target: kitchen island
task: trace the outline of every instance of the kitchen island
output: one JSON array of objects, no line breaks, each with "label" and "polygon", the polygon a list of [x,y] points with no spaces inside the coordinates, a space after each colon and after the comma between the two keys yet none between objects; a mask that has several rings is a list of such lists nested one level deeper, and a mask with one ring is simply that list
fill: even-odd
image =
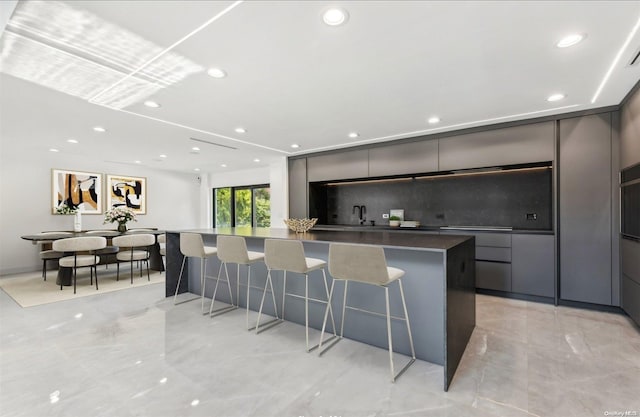
[{"label": "kitchen island", "polygon": [[[417,358],[444,366],[444,390],[448,389],[475,325],[475,245],[474,236],[396,233],[392,231],[370,232],[313,230],[299,235],[286,229],[236,228],[183,230],[183,231],[202,234],[205,244],[215,245],[216,235],[234,235],[246,237],[248,249],[262,252],[266,238],[301,240],[307,256],[327,260],[329,244],[333,242],[378,245],[383,247],[388,265],[404,269],[403,283]],[[349,297],[349,309],[344,330],[345,337],[386,349],[387,344],[385,328],[383,292],[373,287],[359,284],[350,286]],[[179,245],[179,231],[167,231],[167,258],[166,297],[174,296],[182,261]],[[267,273],[265,264],[259,263],[252,266],[252,284],[250,293],[249,308],[257,311]],[[178,291],[200,293],[200,262],[191,259],[185,266],[188,281],[183,279]],[[287,302],[286,320],[304,324],[304,303],[302,299],[291,297]],[[394,336],[394,350],[406,354],[410,352],[404,324],[395,320],[392,324]],[[324,303],[309,303],[310,327],[321,329],[324,310]],[[308,281],[310,297],[321,299],[326,297],[322,280],[312,278]],[[402,308],[397,287],[391,286],[391,316],[402,317]],[[341,321],[342,286],[336,286],[333,308],[336,324]],[[246,270],[243,266],[240,275],[240,307],[246,307]],[[292,277],[287,283],[287,292],[304,293],[303,281]],[[206,275],[212,277],[218,273],[219,261],[215,257],[208,263]],[[273,273],[274,290],[278,296],[282,290],[282,271]],[[229,274],[235,291],[236,268],[229,264]],[[228,295],[224,289],[218,291],[217,299],[229,303]],[[377,311],[382,315],[371,315],[357,309]],[[208,285],[206,295],[211,297],[214,285]],[[274,306],[265,304],[265,311],[272,311]]]}]

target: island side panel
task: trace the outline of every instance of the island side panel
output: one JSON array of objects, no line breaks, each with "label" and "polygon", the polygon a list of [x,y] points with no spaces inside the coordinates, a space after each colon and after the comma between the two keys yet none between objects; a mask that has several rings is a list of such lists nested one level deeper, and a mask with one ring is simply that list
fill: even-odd
[{"label": "island side panel", "polygon": [[[174,296],[180,272],[182,261],[182,255],[180,251],[180,235],[176,232],[167,232],[166,249],[166,257],[165,296],[170,297]],[[188,261],[185,265],[185,270],[183,273],[183,278],[180,284],[179,293],[183,293],[188,291],[188,280],[189,274]]]},{"label": "island side panel", "polygon": [[470,338],[476,323],[475,278],[475,237],[448,250],[446,257],[447,279],[446,304],[446,317],[445,374],[444,389],[447,391]]},{"label": "island side panel", "polygon": [[[444,270],[444,252],[421,250],[385,248],[388,265],[404,269],[407,274],[402,278],[417,358],[444,366],[444,302],[443,297],[445,281]],[[346,314],[344,337],[387,349],[386,318],[350,309]],[[384,291],[380,288],[352,282],[349,287],[348,306],[375,311],[381,314],[385,313]],[[250,310],[258,311],[267,272],[264,263],[258,262],[252,266],[250,298]],[[394,351],[409,355],[410,350],[404,321],[392,320]],[[286,296],[286,320],[304,325],[304,299]],[[329,242],[304,242],[305,256],[328,261]],[[326,296],[321,271],[314,271],[309,276],[309,297],[324,300]],[[321,330],[326,304],[309,301],[309,326]],[[332,306],[336,325],[339,331],[345,282],[337,281]],[[304,275],[287,273],[287,292],[299,295],[304,295]],[[390,284],[390,308],[393,316],[404,317],[397,283]],[[283,271],[272,271],[272,277],[278,313],[282,312]],[[242,266],[240,272],[240,308],[246,307],[246,267]],[[264,238],[246,237],[248,250],[263,252],[264,248]],[[200,292],[199,267],[194,266],[190,278],[191,292]],[[207,276],[217,276],[219,263],[214,256],[207,265]],[[236,293],[236,265],[229,265],[228,269],[235,301]],[[227,285],[221,282],[216,299],[228,302]],[[264,311],[269,315],[273,314],[273,304],[269,292],[265,300]],[[212,296],[214,284],[209,281],[205,292],[208,298]],[[205,235],[205,243],[215,244],[215,236]],[[327,269],[328,286],[331,286],[332,279]],[[315,332],[311,337],[315,340],[320,336]],[[250,318],[251,323],[256,317],[254,313]],[[331,331],[329,324],[326,328]]]}]

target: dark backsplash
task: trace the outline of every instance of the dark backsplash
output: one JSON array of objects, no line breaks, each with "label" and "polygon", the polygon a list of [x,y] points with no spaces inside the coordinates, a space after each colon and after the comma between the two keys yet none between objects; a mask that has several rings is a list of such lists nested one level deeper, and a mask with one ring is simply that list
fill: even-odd
[{"label": "dark backsplash", "polygon": [[[381,216],[391,209],[404,209],[406,220],[417,220],[423,225],[444,226],[500,226],[521,229],[552,230],[552,169],[521,170],[471,175],[455,175],[418,179],[407,179],[385,182],[355,183],[345,183],[338,185],[310,183],[310,217],[319,217],[318,224],[358,224],[358,213],[353,214],[353,205],[365,205],[367,224],[374,219],[377,225],[388,224]],[[536,220],[527,219],[527,214],[535,214]]]}]

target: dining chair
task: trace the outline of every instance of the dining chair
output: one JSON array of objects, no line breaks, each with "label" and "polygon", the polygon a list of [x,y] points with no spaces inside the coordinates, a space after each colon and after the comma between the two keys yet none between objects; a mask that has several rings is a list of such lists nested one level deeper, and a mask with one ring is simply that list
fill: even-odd
[{"label": "dining chair", "polygon": [[[106,247],[106,238],[95,236],[88,236],[86,237],[77,237],[55,240],[52,244],[54,250],[66,254],[58,260],[60,267],[64,267],[73,268],[73,277],[74,295],[76,292],[77,272],[77,268],[90,266],[91,285],[93,282],[93,275],[95,272],[96,290],[98,290],[98,278],[96,265],[100,262],[100,258],[95,251]],[[61,280],[59,289],[63,290],[63,284]],[[80,252],[89,252],[89,254],[83,254]]]},{"label": "dining chair", "polygon": [[[155,244],[155,235],[151,234],[132,234],[128,235],[123,235],[112,238],[112,243],[120,248],[126,248],[126,250],[121,250],[116,254],[117,266],[117,280],[119,280],[119,269],[121,262],[131,262],[130,273],[131,284],[133,284],[133,271],[134,267],[133,262],[136,261],[146,262],[148,279],[150,282],[149,263],[149,258],[150,246]],[[142,276],[142,269],[140,264],[140,276]]]},{"label": "dining chair", "polygon": [[[105,257],[111,256],[115,257],[119,250],[119,247],[114,245],[107,245],[106,247],[97,251],[97,255]],[[106,232],[112,232],[112,230],[94,230],[86,231],[84,235],[100,235]],[[108,269],[108,262],[104,261],[105,269]]]},{"label": "dining chair", "polygon": [[[53,240],[42,240],[37,242],[39,243],[41,249],[39,253],[40,258],[43,262],[42,272],[43,280],[46,281],[47,261],[51,261],[58,260],[64,256],[64,253],[50,249],[44,249],[44,246],[48,244],[52,244]],[[52,231],[50,232],[42,232],[37,235],[45,237],[48,235],[72,235],[72,232],[63,232]]]}]

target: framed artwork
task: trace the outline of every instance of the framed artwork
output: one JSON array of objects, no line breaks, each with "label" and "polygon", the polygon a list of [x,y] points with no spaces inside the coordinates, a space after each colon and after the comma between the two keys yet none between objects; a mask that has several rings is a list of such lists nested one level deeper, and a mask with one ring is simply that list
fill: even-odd
[{"label": "framed artwork", "polygon": [[81,213],[86,214],[101,214],[103,205],[102,194],[102,174],[96,173],[52,169],[52,213],[56,215],[56,209],[64,205],[77,210]]},{"label": "framed artwork", "polygon": [[130,208],[137,214],[146,214],[146,202],[147,198],[146,191],[146,178],[106,174],[106,210],[116,207],[126,207]]}]

